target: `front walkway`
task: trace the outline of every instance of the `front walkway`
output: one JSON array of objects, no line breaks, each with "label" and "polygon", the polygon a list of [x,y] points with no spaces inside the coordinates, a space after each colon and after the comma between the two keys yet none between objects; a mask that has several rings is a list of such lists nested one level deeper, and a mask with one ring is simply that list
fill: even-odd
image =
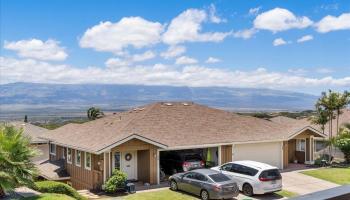
[{"label": "front walkway", "polygon": [[289,191],[294,192],[300,195],[302,195],[331,188],[339,186],[338,184],[333,183],[323,180],[319,179],[299,173],[300,171],[301,170],[297,171],[285,172],[281,173],[283,182],[283,189]]}]

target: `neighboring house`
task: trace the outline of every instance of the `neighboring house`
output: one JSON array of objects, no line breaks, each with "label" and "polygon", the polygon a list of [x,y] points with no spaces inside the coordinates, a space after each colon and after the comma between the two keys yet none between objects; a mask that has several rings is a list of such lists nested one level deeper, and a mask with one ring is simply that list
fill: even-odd
[{"label": "neighboring house", "polygon": [[189,102],[173,102],[171,103],[155,103],[81,124],[68,124],[52,131],[45,138],[50,141],[50,161],[55,162],[62,160],[65,168],[70,177],[69,183],[77,189],[100,189],[101,185],[110,177],[113,169],[119,169],[127,173],[129,179],[156,184],[160,183],[160,161],[162,157],[160,152],[193,149],[206,151],[210,149],[216,151],[218,156],[215,164],[220,164],[234,160],[253,160],[268,163],[282,169],[287,168],[290,161],[294,159],[295,155],[300,154],[300,162],[310,163],[314,160],[313,153],[313,137],[326,137],[321,132],[308,125],[302,126],[291,126],[263,119],[242,115]]},{"label": "neighboring house", "polygon": [[18,129],[22,129],[23,131],[23,135],[30,138],[31,145],[37,149],[39,153],[39,155],[34,158],[33,161],[36,162],[44,161],[49,159],[49,144],[48,140],[41,138],[45,137],[49,130],[32,124],[19,121],[12,121],[6,123],[9,124],[13,126]]}]

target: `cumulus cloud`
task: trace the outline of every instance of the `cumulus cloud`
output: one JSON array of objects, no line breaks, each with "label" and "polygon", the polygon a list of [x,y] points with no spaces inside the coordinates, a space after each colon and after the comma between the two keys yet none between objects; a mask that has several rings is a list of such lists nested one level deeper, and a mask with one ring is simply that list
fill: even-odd
[{"label": "cumulus cloud", "polygon": [[139,62],[152,59],[156,57],[156,53],[152,52],[154,51],[149,50],[141,54],[136,54],[131,57],[131,60],[134,62]]},{"label": "cumulus cloud", "polygon": [[221,62],[221,60],[217,58],[213,57],[210,57],[204,62],[209,63],[216,63]]},{"label": "cumulus cloud", "polygon": [[258,30],[254,28],[250,28],[250,29],[239,30],[239,31],[233,33],[233,36],[237,38],[249,39],[250,38],[256,33],[258,32]]},{"label": "cumulus cloud", "polygon": [[290,11],[286,9],[280,8],[274,8],[274,9],[264,12],[260,14],[255,18],[254,23],[254,27],[257,29],[270,30],[268,31],[276,32],[283,31],[296,28],[298,29],[302,29],[308,27],[314,23],[307,17],[305,16],[300,17],[295,15]]},{"label": "cumulus cloud", "polygon": [[298,43],[302,43],[308,41],[313,40],[313,36],[311,35],[306,35],[304,36],[303,36],[297,40]]},{"label": "cumulus cloud", "polygon": [[107,21],[108,22],[103,22],[90,28],[84,33],[79,42],[81,47],[86,48],[92,48],[97,51],[101,51],[110,52],[117,54],[123,53],[124,49],[130,46],[139,49],[139,48],[148,47],[158,43],[161,39],[161,34],[163,31],[163,25],[157,22],[148,21],[140,17],[124,17],[119,21],[115,23]]},{"label": "cumulus cloud", "polygon": [[117,68],[107,68],[93,67],[81,68],[64,65],[51,64],[43,61],[38,61],[31,59],[17,59],[0,57],[0,68],[2,75],[1,84],[16,82],[66,83],[100,83],[161,85],[190,86],[198,87],[204,86],[249,87],[282,89],[303,88],[350,88],[350,76],[346,76],[342,78],[334,78],[330,76],[319,78],[312,78],[288,73],[272,72],[262,68],[250,71],[245,71],[216,68],[211,68],[203,66],[192,66],[176,67],[159,64],[148,66],[124,66]]},{"label": "cumulus cloud", "polygon": [[[181,43],[188,42],[219,42],[223,40],[232,33],[230,32],[201,32],[202,28],[202,24],[209,21],[213,21],[208,15],[207,11],[203,10],[195,9],[188,9],[173,19],[170,23],[166,31],[163,35],[163,42],[167,44],[174,45]],[[218,22],[218,20],[214,20],[214,21]]]},{"label": "cumulus cloud", "polygon": [[16,51],[19,57],[32,58],[42,60],[61,61],[66,59],[68,55],[63,47],[59,46],[60,42],[56,41],[57,40],[48,39],[47,41],[43,41],[38,39],[32,39],[28,40],[24,40],[16,41],[9,42],[5,41],[4,48],[10,50]]},{"label": "cumulus cloud", "polygon": [[337,17],[335,16],[328,15],[320,20],[319,22],[315,24],[316,30],[321,33],[326,33],[331,31],[344,30],[350,30],[350,13],[344,13]]},{"label": "cumulus cloud", "polygon": [[190,57],[184,56],[180,56],[182,57],[177,58],[175,64],[180,65],[186,65],[195,64],[199,62],[195,59]]},{"label": "cumulus cloud", "polygon": [[129,66],[135,63],[144,61],[152,59],[156,57],[156,54],[152,51],[149,50],[145,52],[140,54],[128,55],[122,58],[109,58],[105,63],[106,66],[110,68],[115,67],[120,67]]},{"label": "cumulus cloud", "polygon": [[161,53],[160,56],[166,59],[167,59],[179,56],[186,52],[186,47],[184,46],[170,46],[166,51]]},{"label": "cumulus cloud", "polygon": [[276,46],[285,45],[289,43],[282,38],[278,38],[273,41],[273,46]]},{"label": "cumulus cloud", "polygon": [[211,22],[216,23],[220,23],[225,22],[228,20],[219,17],[218,15],[217,17],[216,8],[214,4],[211,4],[209,7],[209,18]]}]

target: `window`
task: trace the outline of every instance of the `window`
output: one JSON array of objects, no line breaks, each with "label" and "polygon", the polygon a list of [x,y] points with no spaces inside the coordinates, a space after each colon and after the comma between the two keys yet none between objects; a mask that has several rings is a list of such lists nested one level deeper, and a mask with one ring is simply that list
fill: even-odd
[{"label": "window", "polygon": [[195,177],[197,180],[207,182],[208,180],[206,176],[202,174],[197,173],[196,172]]},{"label": "window", "polygon": [[251,176],[255,176],[258,172],[258,170],[245,166],[236,164],[233,164],[232,168],[232,172],[233,172],[246,175]]},{"label": "window", "polygon": [[315,140],[315,152],[318,152],[323,150],[327,147],[327,143],[325,141],[321,140]]},{"label": "window", "polygon": [[72,149],[68,148],[67,149],[67,157],[66,155],[67,159],[67,163],[70,163],[71,165],[72,161]]},{"label": "window", "polygon": [[187,173],[184,175],[184,178],[193,179],[195,179],[195,173],[191,172]]},{"label": "window", "polygon": [[226,164],[221,167],[221,170],[228,171],[232,171],[232,164],[228,163],[230,164]]},{"label": "window", "polygon": [[208,176],[215,182],[223,182],[231,180],[230,178],[225,175],[221,173],[217,173],[219,174],[212,174]]},{"label": "window", "polygon": [[85,169],[91,170],[91,154],[87,152],[85,152],[85,163],[84,161],[85,165]]},{"label": "window", "polygon": [[116,169],[120,170],[120,152],[115,152],[114,155],[114,169]]},{"label": "window", "polygon": [[51,143],[50,144],[50,154],[52,155],[56,155],[56,145]]},{"label": "window", "polygon": [[81,166],[81,152],[82,151],[76,150],[75,155],[75,162],[76,166]]},{"label": "window", "polygon": [[305,139],[297,139],[296,142],[296,151],[305,151],[305,147],[306,143]]}]

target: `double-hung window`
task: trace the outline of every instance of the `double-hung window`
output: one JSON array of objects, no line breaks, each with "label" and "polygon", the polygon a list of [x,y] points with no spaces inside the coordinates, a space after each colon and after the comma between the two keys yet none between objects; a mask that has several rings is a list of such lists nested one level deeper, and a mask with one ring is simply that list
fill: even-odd
[{"label": "double-hung window", "polygon": [[77,150],[75,152],[75,165],[80,167],[81,165],[81,151]]},{"label": "double-hung window", "polygon": [[67,156],[67,163],[70,163],[71,165],[72,161],[72,149],[71,148],[67,148],[67,152],[66,150],[67,154],[66,158]]},{"label": "double-hung window", "polygon": [[52,155],[56,155],[56,145],[51,143],[50,144],[50,154]]},{"label": "double-hung window", "polygon": [[84,155],[85,160],[84,164],[85,162],[85,169],[91,170],[91,153],[85,152],[85,157]]},{"label": "double-hung window", "polygon": [[306,143],[305,139],[297,139],[296,142],[296,151],[303,151],[304,152],[306,147]]}]

